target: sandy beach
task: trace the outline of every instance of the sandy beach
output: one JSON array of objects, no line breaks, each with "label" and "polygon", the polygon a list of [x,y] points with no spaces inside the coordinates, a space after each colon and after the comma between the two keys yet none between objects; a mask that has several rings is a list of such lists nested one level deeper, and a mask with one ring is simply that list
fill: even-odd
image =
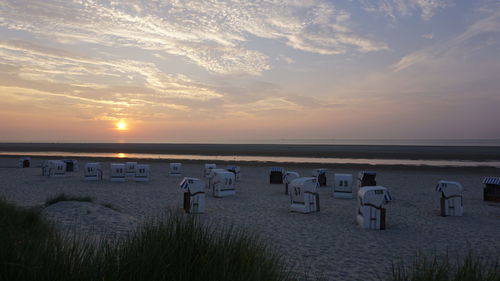
[{"label": "sandy beach", "polygon": [[[332,197],[331,180],[327,187],[319,188],[321,207],[321,212],[309,214],[291,213],[289,209],[289,197],[284,194],[284,185],[271,185],[268,181],[268,171],[272,164],[236,163],[241,165],[242,180],[237,183],[237,196],[223,198],[213,198],[207,190],[205,213],[197,216],[201,220],[218,225],[233,225],[256,233],[289,262],[293,272],[299,276],[323,277],[327,280],[369,280],[386,279],[390,273],[391,262],[405,261],[410,264],[418,250],[427,254],[464,255],[469,247],[484,256],[496,253],[500,246],[500,203],[489,203],[482,200],[483,187],[481,183],[484,176],[500,176],[500,169],[472,168],[366,167],[294,165],[288,164],[285,169],[299,172],[303,176],[310,176],[313,168],[328,168],[327,179],[333,179],[333,173],[350,173],[354,175],[364,168],[378,172],[377,183],[388,188],[395,200],[387,205],[387,229],[382,231],[362,230],[356,223],[357,200],[353,199],[336,199]],[[42,176],[40,166],[44,158],[33,158],[33,168],[16,168],[17,157],[2,157],[0,161],[1,197],[17,205],[27,207],[40,207],[49,198],[63,193],[74,196],[91,196],[95,202],[61,202],[42,209],[42,214],[62,232],[72,232],[95,237],[121,235],[133,230],[147,220],[159,216],[168,210],[180,210],[182,195],[178,186],[183,177],[168,177],[168,161],[151,161],[151,180],[147,182],[135,182],[131,179],[123,183],[109,182],[109,160],[102,160],[104,169],[104,180],[100,182],[84,182],[82,168],[84,163],[97,161],[93,159],[79,159],[80,168],[78,172],[67,173],[64,178],[49,178]],[[464,217],[439,217],[439,195],[433,190],[438,180],[460,181],[464,188]],[[203,166],[202,162],[185,162],[183,166],[183,176],[202,178]],[[111,162],[124,162],[127,160],[114,160]],[[215,163],[225,167],[226,163]]]}]

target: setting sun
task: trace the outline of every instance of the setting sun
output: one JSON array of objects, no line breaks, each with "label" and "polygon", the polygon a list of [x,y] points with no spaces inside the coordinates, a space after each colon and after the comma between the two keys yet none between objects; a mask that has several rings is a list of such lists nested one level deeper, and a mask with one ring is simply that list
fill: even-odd
[{"label": "setting sun", "polygon": [[122,131],[123,131],[127,130],[127,123],[123,122],[125,121],[121,121],[117,123],[116,124],[116,129]]}]

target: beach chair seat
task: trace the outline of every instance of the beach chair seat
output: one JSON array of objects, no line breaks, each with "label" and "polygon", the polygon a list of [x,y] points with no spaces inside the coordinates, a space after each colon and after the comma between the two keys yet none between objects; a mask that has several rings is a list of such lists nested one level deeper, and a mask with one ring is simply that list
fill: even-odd
[{"label": "beach chair seat", "polygon": [[375,172],[367,171],[362,171],[358,173],[357,182],[357,187],[358,189],[365,186],[376,186],[376,174]]},{"label": "beach chair seat", "polygon": [[441,193],[440,202],[440,212],[441,216],[463,216],[463,188],[461,184],[454,181],[450,181],[440,180],[436,186],[435,191]]},{"label": "beach chair seat", "polygon": [[204,177],[208,178],[210,176],[211,172],[212,169],[216,169],[217,168],[216,164],[210,163],[209,164],[205,164],[204,167]]},{"label": "beach chair seat", "polygon": [[381,230],[385,229],[386,219],[386,209],[382,207],[385,202],[385,198],[387,191],[386,187],[378,186],[366,186],[360,188],[357,194],[358,200],[358,213],[356,218],[357,222],[362,228],[367,229],[374,229]]},{"label": "beach chair seat", "polygon": [[334,179],[333,194],[334,198],[337,198],[350,199],[354,198],[353,193],[353,178],[352,174],[336,174],[338,173],[334,174]]},{"label": "beach chair seat", "polygon": [[182,189],[184,193],[183,200],[183,208],[186,213],[203,213],[205,208],[205,183],[197,178],[192,178],[186,177],[181,181],[180,185],[181,191]]},{"label": "beach chair seat", "polygon": [[125,164],[121,163],[111,163],[110,166],[110,181],[115,182],[125,182],[126,180],[126,168]]},{"label": "beach chair seat", "polygon": [[62,160],[66,163],[66,171],[69,172],[77,172],[79,169],[78,161],[77,160],[69,159],[64,159],[66,160]]},{"label": "beach chair seat", "polygon": [[18,160],[18,167],[23,168],[29,168],[31,163],[31,158],[29,157],[20,157]]},{"label": "beach chair seat", "polygon": [[291,181],[289,189],[290,199],[291,202],[290,209],[293,212],[305,213],[320,212],[319,196],[316,191],[319,184],[317,182],[316,178],[312,177],[300,177],[302,178],[297,178]]},{"label": "beach chair seat", "polygon": [[298,173],[294,171],[286,171],[283,177],[283,180],[285,184],[285,194],[289,195],[289,186],[293,180],[300,177],[299,173]]},{"label": "beach chair seat", "polygon": [[171,163],[169,164],[170,170],[169,175],[172,176],[177,177],[182,175],[182,164],[180,163]]},{"label": "beach chair seat", "polygon": [[100,163],[86,163],[84,169],[84,180],[94,181],[101,180],[102,180],[103,176],[103,173],[102,168]]},{"label": "beach chair seat", "polygon": [[326,173],[327,169],[322,168],[320,169],[316,169],[312,171],[312,176],[316,178],[317,178],[317,183],[318,181],[319,186],[326,186],[327,184],[327,180]]},{"label": "beach chair seat", "polygon": [[485,178],[484,178],[482,183],[485,185],[483,191],[483,200],[485,201],[496,202],[500,202],[500,178],[498,177],[487,177]]},{"label": "beach chair seat", "polygon": [[235,174],[224,169],[212,169],[210,174],[208,178],[209,178],[209,189],[212,189],[213,195],[215,197],[222,197],[231,196],[236,194],[235,183]]},{"label": "beach chair seat", "polygon": [[137,164],[135,170],[134,181],[139,182],[146,182],[150,180],[150,165],[146,164]]},{"label": "beach chair seat", "polygon": [[269,180],[270,178],[270,184],[283,184],[284,168],[280,167],[272,167],[271,166]]},{"label": "beach chair seat", "polygon": [[235,174],[235,179],[236,181],[240,181],[241,179],[241,170],[240,166],[231,165],[227,165],[225,169]]}]

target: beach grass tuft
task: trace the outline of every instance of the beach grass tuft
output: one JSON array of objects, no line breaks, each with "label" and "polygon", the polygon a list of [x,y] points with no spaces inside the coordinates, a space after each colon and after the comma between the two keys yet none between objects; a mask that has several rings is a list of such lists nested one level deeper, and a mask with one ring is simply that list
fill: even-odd
[{"label": "beach grass tuft", "polygon": [[56,196],[48,198],[46,201],[45,205],[46,207],[63,201],[70,201],[89,202],[93,202],[94,200],[92,197],[88,196],[70,196],[63,193]]},{"label": "beach grass tuft", "polygon": [[124,239],[119,239],[113,242],[104,239],[98,243],[87,242],[81,239],[69,239],[58,233],[40,217],[35,210],[22,209],[0,200],[0,280],[97,280],[221,280],[291,280],[286,267],[281,258],[276,255],[255,236],[232,227],[222,229],[204,225],[197,220],[184,214],[170,213],[160,220],[151,221]]},{"label": "beach grass tuft", "polygon": [[429,257],[419,253],[411,266],[406,266],[402,263],[392,265],[392,281],[500,281],[500,266],[498,256],[493,260],[489,260],[477,254],[470,249],[467,254],[462,260],[450,261],[448,255],[440,258],[436,255]]}]

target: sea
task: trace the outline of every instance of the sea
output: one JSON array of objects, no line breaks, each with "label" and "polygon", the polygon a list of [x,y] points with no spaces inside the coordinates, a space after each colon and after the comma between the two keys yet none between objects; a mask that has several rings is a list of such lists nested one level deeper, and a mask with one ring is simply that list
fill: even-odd
[{"label": "sea", "polygon": [[[346,164],[385,165],[420,166],[453,167],[493,167],[500,168],[500,159],[490,159],[486,161],[476,161],[456,159],[451,160],[447,159],[398,159],[370,158],[308,157],[276,156],[232,155],[181,154],[163,153],[133,153],[119,152],[57,151],[57,142],[36,142],[39,143],[54,144],[54,149],[31,151],[24,149],[19,151],[3,150],[0,142],[0,155],[11,156],[23,156],[69,158],[73,157],[98,158],[115,158],[119,160],[132,160],[147,159],[180,161],[185,160],[212,161],[237,162],[288,163]],[[214,141],[208,140],[196,142],[189,140],[190,144],[229,144],[286,145],[314,145],[355,146],[398,146],[421,147],[452,147],[483,148],[487,147],[500,148],[500,139],[275,139],[271,140],[246,140]],[[102,143],[115,143],[111,141],[104,141],[82,142],[74,141],[65,143],[81,144]],[[32,142],[16,142],[20,144],[28,145]],[[168,142],[172,144],[181,144],[184,142]]]}]

